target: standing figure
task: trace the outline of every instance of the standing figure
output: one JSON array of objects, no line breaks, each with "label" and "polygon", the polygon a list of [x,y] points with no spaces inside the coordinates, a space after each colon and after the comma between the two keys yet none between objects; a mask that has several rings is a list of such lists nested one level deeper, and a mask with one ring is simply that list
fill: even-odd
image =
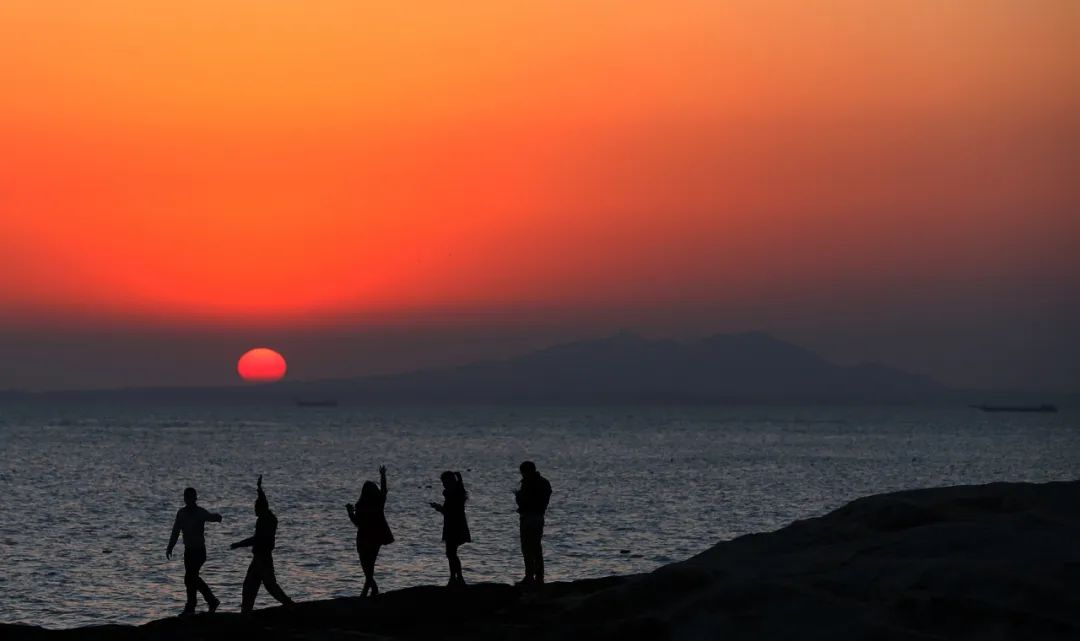
[{"label": "standing figure", "polygon": [[374,567],[381,546],[392,543],[394,538],[387,522],[384,511],[387,494],[386,466],[379,466],[380,482],[378,486],[373,481],[366,481],[362,487],[361,494],[354,507],[351,503],[346,505],[349,517],[357,529],[356,548],[365,578],[362,595],[376,597],[379,591],[374,576]]},{"label": "standing figure", "polygon": [[461,562],[457,554],[458,546],[472,541],[465,513],[465,507],[468,497],[460,472],[445,471],[439,476],[444,488],[443,492],[444,500],[442,505],[432,502],[431,506],[443,515],[442,539],[445,543],[446,554],[450,571],[448,586],[464,586]]},{"label": "standing figure", "polygon": [[519,468],[522,477],[520,488],[515,491],[520,527],[520,539],[525,568],[525,576],[522,585],[544,584],[544,568],[542,540],[545,521],[544,517],[552,491],[550,484],[537,470],[533,461],[524,461]]},{"label": "standing figure", "polygon": [[197,505],[197,491],[189,486],[184,491],[185,506],[179,509],[176,515],[165,557],[170,559],[179,535],[183,532],[184,548],[184,562],[185,572],[184,579],[187,595],[186,606],[180,616],[195,614],[196,592],[201,593],[208,606],[208,612],[213,613],[220,603],[200,576],[200,570],[206,559],[206,550],[203,525],[207,522],[221,522],[222,518],[220,514],[212,513]]},{"label": "standing figure", "polygon": [[275,546],[277,523],[276,517],[269,507],[268,502],[262,488],[262,474],[257,480],[257,498],[254,505],[254,510],[257,517],[254,536],[231,544],[230,548],[251,547],[253,555],[243,585],[241,611],[245,613],[252,611],[260,585],[264,585],[269,593],[284,606],[293,605],[293,601],[285,594],[276,581],[272,552]]}]

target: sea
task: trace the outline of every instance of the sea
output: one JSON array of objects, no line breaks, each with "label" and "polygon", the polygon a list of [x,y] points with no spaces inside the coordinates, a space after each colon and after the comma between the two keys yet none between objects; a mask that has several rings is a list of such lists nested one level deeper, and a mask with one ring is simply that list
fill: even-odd
[{"label": "sea", "polygon": [[[356,501],[364,480],[377,480],[380,464],[388,468],[387,518],[397,540],[380,552],[375,575],[383,591],[447,581],[440,517],[428,504],[441,500],[440,472],[461,471],[469,494],[467,512],[473,541],[460,549],[466,582],[514,582],[523,575],[513,494],[522,460],[532,460],[553,486],[544,545],[549,582],[644,572],[687,558],[725,540],[823,514],[861,496],[903,489],[1003,481],[1048,481],[1080,478],[1080,424],[1067,409],[1056,414],[990,414],[962,406],[654,407],[373,407],[64,405],[25,402],[0,405],[0,621],[60,628],[109,623],[140,623],[180,613],[184,603],[182,543],[169,561],[164,552],[185,486],[197,487],[200,505],[224,516],[221,524],[207,524],[208,559],[202,574],[228,612],[238,610],[249,550],[229,550],[229,544],[253,534],[256,476],[263,474],[266,494],[279,520],[275,556],[278,582],[294,600],[358,596],[363,581],[346,504]],[[277,605],[263,590],[255,607]]]}]

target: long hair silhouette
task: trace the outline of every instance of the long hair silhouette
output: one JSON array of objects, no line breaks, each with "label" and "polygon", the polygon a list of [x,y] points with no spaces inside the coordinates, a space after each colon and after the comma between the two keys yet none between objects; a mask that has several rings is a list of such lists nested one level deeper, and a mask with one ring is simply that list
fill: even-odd
[{"label": "long hair silhouette", "polygon": [[461,496],[464,502],[468,500],[468,493],[464,485],[461,473],[448,470],[440,474],[440,479],[443,483],[446,490]]},{"label": "long hair silhouette", "polygon": [[383,504],[384,496],[380,488],[375,482],[369,480],[364,482],[359,499],[356,503],[356,509],[359,511],[369,511],[375,509],[380,509]]}]

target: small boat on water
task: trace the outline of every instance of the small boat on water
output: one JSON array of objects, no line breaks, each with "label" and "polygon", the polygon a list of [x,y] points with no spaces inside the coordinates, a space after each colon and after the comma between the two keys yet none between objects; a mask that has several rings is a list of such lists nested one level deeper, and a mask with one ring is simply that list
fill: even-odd
[{"label": "small boat on water", "polygon": [[987,405],[974,405],[971,407],[987,412],[1035,412],[1054,413],[1058,411],[1057,407],[1051,404],[1031,405]]},{"label": "small boat on water", "polygon": [[300,407],[336,407],[339,402],[335,399],[295,399],[296,405]]}]

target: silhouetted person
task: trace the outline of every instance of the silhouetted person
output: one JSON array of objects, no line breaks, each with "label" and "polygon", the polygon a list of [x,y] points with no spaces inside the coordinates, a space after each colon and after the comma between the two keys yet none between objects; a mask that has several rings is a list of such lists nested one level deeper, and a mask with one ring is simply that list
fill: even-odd
[{"label": "silhouetted person", "polygon": [[537,470],[534,462],[524,461],[519,468],[522,477],[520,488],[514,491],[519,515],[521,549],[524,558],[525,572],[524,585],[544,583],[544,568],[542,540],[545,521],[544,517],[552,492],[550,484]]},{"label": "silhouetted person", "polygon": [[444,488],[443,492],[444,500],[442,505],[432,502],[431,507],[443,514],[443,525],[442,538],[444,542],[450,571],[448,586],[464,586],[461,563],[457,553],[458,546],[472,541],[465,513],[465,506],[468,496],[460,472],[445,471],[439,476]]},{"label": "silhouetted person", "polygon": [[387,491],[386,466],[379,466],[380,485],[367,480],[362,487],[360,496],[354,507],[351,503],[346,505],[349,517],[357,529],[356,548],[365,578],[362,595],[376,597],[379,591],[374,578],[374,567],[381,546],[392,543],[394,539],[384,514]]},{"label": "silhouetted person", "polygon": [[182,615],[194,615],[196,603],[196,592],[201,593],[207,604],[209,612],[213,613],[221,602],[214,596],[207,584],[199,576],[200,569],[206,560],[206,551],[203,525],[207,522],[221,522],[222,518],[220,514],[212,513],[197,505],[197,491],[189,487],[184,490],[184,506],[177,512],[165,556],[170,558],[180,533],[183,532],[184,546],[184,559],[185,573],[184,578],[187,594],[187,601]]},{"label": "silhouetted person", "polygon": [[272,552],[275,546],[277,519],[269,507],[268,501],[262,488],[262,474],[257,480],[257,498],[254,505],[254,510],[257,517],[254,536],[232,544],[229,548],[252,547],[253,556],[243,584],[241,611],[245,613],[252,611],[260,585],[265,585],[267,592],[283,605],[293,605],[293,601],[285,594],[276,581]]}]

